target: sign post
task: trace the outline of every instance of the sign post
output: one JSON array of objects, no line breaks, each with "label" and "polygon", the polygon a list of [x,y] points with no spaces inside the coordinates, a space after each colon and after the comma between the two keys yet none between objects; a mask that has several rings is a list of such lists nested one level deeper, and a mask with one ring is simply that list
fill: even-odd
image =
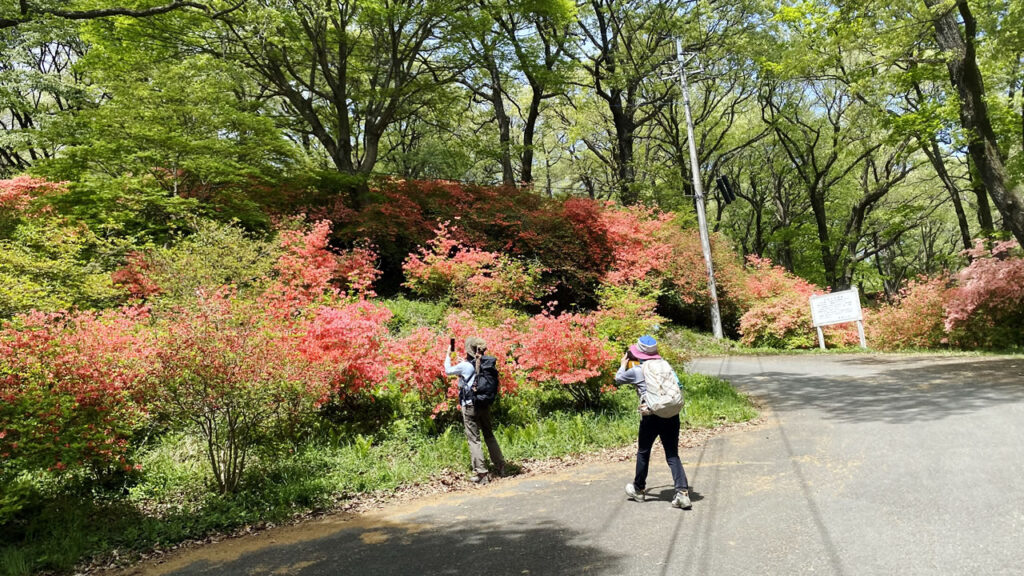
[{"label": "sign post", "polygon": [[848,290],[826,294],[814,295],[810,297],[810,302],[812,321],[817,331],[820,348],[826,349],[822,328],[824,326],[849,322],[856,322],[861,347],[867,349],[863,323],[863,318],[858,291],[855,287]]}]

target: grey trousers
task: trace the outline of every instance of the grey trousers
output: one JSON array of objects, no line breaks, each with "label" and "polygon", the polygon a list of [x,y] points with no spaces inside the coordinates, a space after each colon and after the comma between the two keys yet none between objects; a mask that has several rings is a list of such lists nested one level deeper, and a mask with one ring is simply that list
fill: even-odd
[{"label": "grey trousers", "polygon": [[485,462],[480,437],[482,432],[487,445],[488,452],[494,465],[500,469],[504,467],[505,461],[497,441],[494,435],[492,421],[489,406],[477,406],[472,405],[463,407],[463,416],[465,431],[469,446],[473,471],[477,474],[484,474],[488,472]]}]

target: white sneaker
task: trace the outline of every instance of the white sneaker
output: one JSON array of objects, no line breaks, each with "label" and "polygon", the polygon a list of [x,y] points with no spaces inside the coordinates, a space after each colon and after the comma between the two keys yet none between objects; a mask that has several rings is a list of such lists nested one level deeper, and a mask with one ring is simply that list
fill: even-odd
[{"label": "white sneaker", "polygon": [[630,483],[626,485],[625,490],[626,493],[629,498],[637,502],[645,502],[645,490],[636,490],[633,484]]},{"label": "white sneaker", "polygon": [[674,498],[671,503],[672,507],[683,509],[691,509],[692,505],[687,490],[677,492]]}]

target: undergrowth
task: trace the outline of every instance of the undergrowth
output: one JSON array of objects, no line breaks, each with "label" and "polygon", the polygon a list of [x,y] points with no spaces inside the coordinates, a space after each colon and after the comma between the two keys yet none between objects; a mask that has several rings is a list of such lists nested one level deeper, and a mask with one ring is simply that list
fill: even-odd
[{"label": "undergrowth", "polygon": [[[34,492],[27,505],[0,527],[0,574],[14,576],[41,573],[67,573],[88,558],[107,557],[132,558],[147,550],[255,524],[280,522],[305,512],[330,509],[343,501],[364,493],[392,491],[404,485],[426,481],[447,471],[469,472],[469,450],[459,421],[432,435],[413,423],[400,421],[371,434],[358,434],[342,443],[331,442],[328,435],[305,442],[283,458],[260,460],[249,469],[242,490],[233,495],[217,495],[211,488],[199,443],[183,434],[164,437],[141,454],[144,471],[123,479],[123,485],[97,487],[84,480],[72,486],[56,486],[24,479]],[[512,462],[551,458],[635,443],[638,421],[635,392],[625,388],[606,395],[598,408],[584,411],[572,409],[572,398],[562,389],[540,389],[501,399],[495,409],[496,433],[506,458]],[[708,427],[755,418],[756,412],[749,401],[720,379],[699,375],[687,375],[683,377],[686,393],[685,427]]]}]

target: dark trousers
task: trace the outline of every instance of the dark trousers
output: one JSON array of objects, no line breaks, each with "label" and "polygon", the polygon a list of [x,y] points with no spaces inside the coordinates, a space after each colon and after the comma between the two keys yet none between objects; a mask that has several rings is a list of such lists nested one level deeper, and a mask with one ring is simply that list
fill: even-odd
[{"label": "dark trousers", "polygon": [[680,425],[680,419],[678,415],[668,418],[662,418],[655,415],[646,415],[641,417],[639,431],[638,448],[634,486],[638,490],[645,490],[651,451],[655,438],[660,438],[666,456],[666,460],[671,471],[676,491],[688,489],[687,479],[678,452]]}]

